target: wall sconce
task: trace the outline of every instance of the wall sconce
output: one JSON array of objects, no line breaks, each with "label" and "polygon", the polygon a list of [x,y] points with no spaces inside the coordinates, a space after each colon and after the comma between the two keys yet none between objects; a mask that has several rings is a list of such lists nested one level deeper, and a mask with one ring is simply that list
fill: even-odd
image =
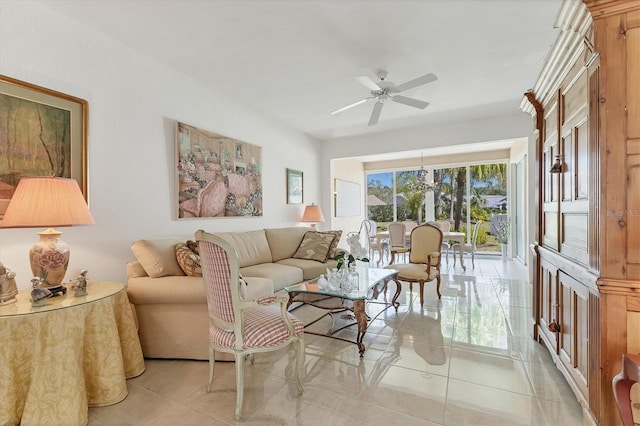
[{"label": "wall sconce", "polygon": [[561,173],[564,172],[564,166],[563,155],[556,155],[556,160],[549,171],[550,173],[555,174]]}]

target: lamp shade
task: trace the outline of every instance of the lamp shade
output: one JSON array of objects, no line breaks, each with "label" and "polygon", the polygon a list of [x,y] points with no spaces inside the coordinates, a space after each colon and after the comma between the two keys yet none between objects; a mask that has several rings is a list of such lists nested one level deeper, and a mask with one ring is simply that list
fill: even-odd
[{"label": "lamp shade", "polygon": [[68,245],[58,238],[62,233],[52,227],[93,224],[93,219],[82,193],[76,181],[72,179],[53,177],[22,178],[8,206],[0,227],[7,228],[47,227],[45,231],[39,232],[40,240],[30,249],[29,256],[33,276],[40,280],[41,285],[50,289],[49,294],[60,292],[65,293],[66,289],[61,284],[69,264],[70,252]]},{"label": "lamp shade", "polygon": [[7,228],[50,227],[93,224],[93,219],[83,195],[76,180],[56,177],[39,177],[35,178],[25,178],[21,179],[6,211],[0,227]]},{"label": "lamp shade", "polygon": [[323,223],[325,220],[321,208],[317,205],[314,204],[306,206],[302,219],[302,222],[318,222]]}]

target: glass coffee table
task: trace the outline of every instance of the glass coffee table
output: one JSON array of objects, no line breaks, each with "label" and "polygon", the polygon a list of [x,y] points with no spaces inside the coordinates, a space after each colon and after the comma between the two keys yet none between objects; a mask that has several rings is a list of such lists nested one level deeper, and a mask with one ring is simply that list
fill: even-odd
[{"label": "glass coffee table", "polygon": [[[399,306],[398,297],[401,291],[401,286],[397,279],[398,271],[392,269],[358,268],[359,276],[359,284],[358,289],[350,292],[345,292],[341,290],[320,289],[316,279],[285,287],[289,297],[288,307],[295,302],[299,302],[327,310],[326,314],[310,323],[305,325],[305,329],[328,315],[347,311],[351,311],[356,321],[335,329],[331,329],[325,334],[317,333],[305,330],[306,333],[324,336],[357,344],[361,358],[365,351],[363,339],[368,327],[369,323],[392,306],[397,310]],[[365,303],[377,300],[380,294],[386,293],[389,280],[396,283],[396,291],[391,302],[374,302],[386,304],[385,308],[381,310],[373,317],[368,316],[365,309]],[[358,328],[356,342],[334,335],[340,331],[355,324]]]}]

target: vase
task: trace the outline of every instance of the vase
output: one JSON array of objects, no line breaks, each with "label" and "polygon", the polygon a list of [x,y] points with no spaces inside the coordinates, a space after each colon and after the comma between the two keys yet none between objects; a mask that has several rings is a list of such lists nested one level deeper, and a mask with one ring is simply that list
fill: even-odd
[{"label": "vase", "polygon": [[504,243],[502,244],[501,245],[501,257],[503,262],[506,262],[508,254],[508,245]]}]

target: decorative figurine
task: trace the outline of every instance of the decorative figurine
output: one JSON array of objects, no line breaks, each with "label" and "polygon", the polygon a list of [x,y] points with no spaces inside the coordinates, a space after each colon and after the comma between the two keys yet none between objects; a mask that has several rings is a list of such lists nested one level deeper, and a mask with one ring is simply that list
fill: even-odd
[{"label": "decorative figurine", "polygon": [[76,291],[73,296],[78,297],[87,295],[86,287],[87,285],[87,280],[86,276],[88,272],[86,269],[82,269],[78,277],[75,281],[71,288]]},{"label": "decorative figurine", "polygon": [[33,277],[31,281],[33,288],[31,292],[31,303],[33,307],[40,307],[46,305],[46,299],[52,296],[52,293],[45,287],[40,287],[45,281],[45,279],[41,277]]},{"label": "decorative figurine", "polygon": [[0,305],[10,304],[16,302],[15,296],[18,294],[17,285],[15,281],[15,273],[5,266],[0,262]]}]

